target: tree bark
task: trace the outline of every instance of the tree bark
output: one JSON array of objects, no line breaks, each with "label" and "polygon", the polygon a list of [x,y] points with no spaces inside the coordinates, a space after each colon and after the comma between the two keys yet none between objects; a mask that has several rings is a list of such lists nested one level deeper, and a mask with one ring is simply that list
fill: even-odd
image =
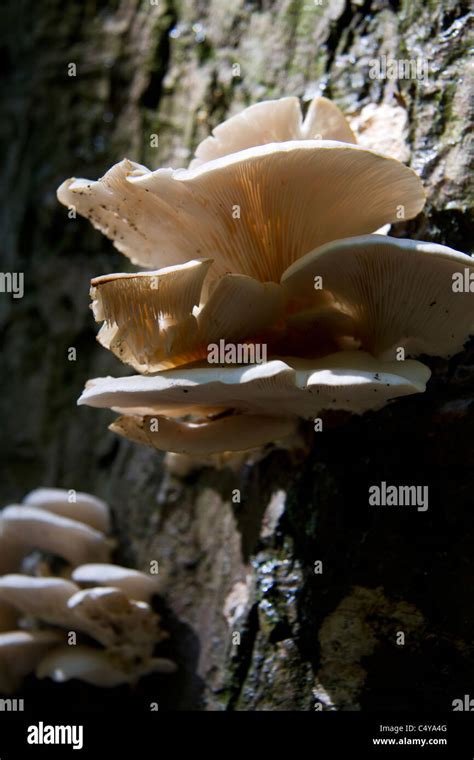
[{"label": "tree bark", "polygon": [[[308,100],[319,92],[335,100],[345,113],[355,117],[369,103],[399,105],[407,111],[409,163],[422,177],[429,197],[425,212],[414,221],[396,225],[391,234],[433,240],[468,252],[472,197],[469,174],[472,162],[472,84],[469,80],[467,1],[304,0],[181,0],[112,0],[16,2],[5,9],[0,44],[4,75],[0,143],[7,158],[2,169],[2,271],[25,273],[25,298],[0,293],[1,389],[1,504],[12,502],[39,484],[90,491],[110,501],[114,512],[118,562],[146,569],[156,559],[165,584],[162,607],[171,636],[166,648],[181,666],[177,677],[148,678],[133,692],[119,690],[124,699],[159,697],[160,709],[233,710],[370,710],[451,709],[452,700],[470,691],[473,681],[471,601],[466,592],[474,581],[474,519],[472,510],[474,409],[472,404],[473,346],[450,361],[429,360],[434,375],[424,396],[403,399],[379,412],[325,427],[324,433],[305,432],[306,449],[293,453],[270,447],[266,456],[237,470],[205,468],[179,479],[165,469],[162,455],[118,439],[106,429],[112,414],[74,405],[87,378],[128,371],[94,341],[95,329],[87,303],[90,277],[124,269],[123,257],[83,219],[71,219],[55,199],[55,187],[72,174],[94,178],[125,156],[152,167],[186,165],[193,148],[223,117],[264,98],[296,95]],[[428,511],[377,510],[368,506],[368,487],[381,482],[430,486]],[[427,61],[430,72],[426,81],[370,79],[370,59],[380,56]],[[45,687],[30,683],[36,695]]]}]

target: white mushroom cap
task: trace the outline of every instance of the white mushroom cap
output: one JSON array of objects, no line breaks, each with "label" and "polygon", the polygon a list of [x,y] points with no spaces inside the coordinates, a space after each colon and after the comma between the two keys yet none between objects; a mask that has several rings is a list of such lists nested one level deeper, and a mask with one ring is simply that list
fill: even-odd
[{"label": "white mushroom cap", "polygon": [[[127,415],[119,417],[109,429],[137,443],[148,445],[163,451],[204,456],[225,451],[244,451],[271,442],[278,441],[295,432],[296,422],[294,418],[273,416],[253,415],[232,415],[219,419],[196,423],[179,421],[165,417],[140,417]],[[158,422],[158,430],[154,429]]]},{"label": "white mushroom cap", "polygon": [[132,569],[111,564],[86,564],[74,569],[72,579],[80,585],[95,585],[112,587],[120,589],[129,599],[148,602],[153,595],[159,592],[161,584],[157,577]]},{"label": "white mushroom cap", "polygon": [[44,510],[36,507],[14,505],[4,508],[0,515],[2,534],[2,542],[11,542],[12,546],[22,547],[23,556],[30,550],[35,548],[58,555],[74,565],[83,564],[90,561],[107,561],[110,553],[109,543],[102,533],[82,523]]},{"label": "white mushroom cap", "polygon": [[275,100],[269,100],[252,105],[213,128],[212,135],[201,142],[196,149],[194,158],[190,164],[190,168],[195,168],[208,161],[255,146],[292,140],[302,140],[313,139],[334,140],[352,143],[356,142],[354,135],[343,115],[335,104],[323,97],[316,97],[311,103],[303,121],[299,99],[291,96]]},{"label": "white mushroom cap", "polygon": [[0,600],[11,604],[22,614],[34,617],[54,625],[66,626],[71,624],[73,617],[67,606],[68,601],[79,589],[76,584],[61,578],[50,578],[34,577],[18,574],[13,574],[0,577]]},{"label": "white mushroom cap", "polygon": [[277,359],[258,365],[231,367],[227,368],[203,366],[167,371],[152,377],[133,376],[118,378],[99,378],[89,382],[77,403],[102,408],[134,408],[142,406],[155,409],[158,415],[161,408],[181,407],[184,397],[189,406],[194,404],[197,415],[200,407],[208,405],[211,399],[216,405],[248,414],[274,415],[276,410],[281,415],[311,418],[326,409],[339,409],[357,413],[380,408],[393,398],[423,391],[431,373],[426,366],[416,361],[381,362],[361,351],[343,351],[317,360],[304,360],[292,358]]},{"label": "white mushroom cap", "polygon": [[[399,162],[354,145],[334,141],[302,140],[261,145],[222,157],[191,170],[160,169],[150,173],[126,160],[117,164],[100,181],[68,180],[58,190],[58,199],[66,205],[74,205],[77,211],[113,240],[117,248],[139,265],[150,268],[179,264],[194,258],[211,257],[215,261],[208,278],[215,279],[227,273],[245,274],[263,282],[278,282],[284,270],[304,253],[335,239],[368,233],[387,223],[397,221],[400,204],[404,207],[405,219],[411,218],[420,212],[425,202],[422,184],[414,172]],[[233,210],[240,208],[240,218],[233,218]]]},{"label": "white mushroom cap", "polygon": [[140,667],[128,670],[124,670],[117,661],[104,651],[83,646],[63,647],[55,649],[41,661],[36,670],[37,678],[49,678],[60,683],[73,679],[77,679],[99,687],[113,687],[128,683],[132,683],[140,677],[154,672],[171,673],[176,670],[176,666],[171,661],[161,658],[153,658],[149,660]]},{"label": "white mushroom cap", "polygon": [[70,500],[69,491],[55,488],[39,488],[32,491],[23,498],[22,503],[26,505],[47,511],[65,517],[76,520],[104,533],[108,533],[110,529],[109,507],[104,501],[88,493],[78,492],[74,493],[74,501]]},{"label": "white mushroom cap", "polygon": [[386,361],[395,358],[397,350],[402,346],[408,355],[429,354],[439,356],[450,356],[460,350],[474,329],[474,294],[470,292],[453,292],[453,275],[474,272],[474,259],[462,253],[441,245],[374,235],[336,241],[313,251],[293,264],[283,275],[282,282],[289,297],[319,300],[313,284],[316,276],[321,276],[325,293],[330,293],[334,300],[334,314],[344,314],[354,324],[355,334],[363,349]]},{"label": "white mushroom cap", "polygon": [[12,631],[7,633],[0,633],[0,693],[7,694],[15,692],[19,687],[24,677],[30,673],[49,649],[56,646],[64,639],[60,633],[53,631],[37,631],[33,632],[17,631]]}]

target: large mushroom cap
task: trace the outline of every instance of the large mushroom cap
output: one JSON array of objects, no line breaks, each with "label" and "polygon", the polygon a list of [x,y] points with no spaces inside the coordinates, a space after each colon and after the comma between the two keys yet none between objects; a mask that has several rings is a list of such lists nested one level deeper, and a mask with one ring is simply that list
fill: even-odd
[{"label": "large mushroom cap", "polygon": [[474,294],[468,290],[458,292],[454,286],[457,277],[464,279],[465,270],[474,274],[474,258],[444,246],[422,242],[371,235],[336,241],[314,250],[294,263],[283,275],[282,283],[289,297],[296,299],[318,300],[319,296],[314,289],[314,277],[322,277],[324,293],[329,293],[335,300],[333,312],[343,314],[351,320],[363,348],[382,359],[389,360],[396,358],[398,349],[403,347],[407,355],[421,355],[450,356],[460,350],[474,329]]},{"label": "large mushroom cap", "polygon": [[405,219],[415,217],[423,207],[425,199],[421,182],[413,171],[397,161],[354,145],[330,141],[301,140],[256,146],[206,163],[192,170],[160,169],[151,173],[126,160],[116,165],[100,181],[68,180],[58,190],[58,199],[66,205],[72,205],[115,242],[116,247],[136,263],[151,268],[179,264],[194,258],[213,257],[212,279],[230,272],[245,274],[263,282],[278,282],[284,270],[303,254],[334,239],[368,233],[400,218],[400,208]]},{"label": "large mushroom cap", "polygon": [[195,168],[208,161],[255,146],[292,140],[320,139],[356,143],[354,135],[343,115],[335,104],[323,97],[316,97],[311,103],[303,121],[299,100],[294,97],[286,97],[276,100],[269,100],[252,105],[213,128],[212,135],[201,142],[196,149],[194,158],[190,164],[190,168]]},{"label": "large mushroom cap", "polygon": [[212,368],[208,365],[167,371],[152,377],[135,376],[119,378],[99,378],[89,382],[78,403],[101,408],[119,408],[125,411],[129,408],[145,407],[159,414],[161,409],[181,408],[184,402],[198,413],[201,406],[208,406],[211,401],[217,406],[251,414],[297,416],[310,419],[326,409],[339,409],[359,413],[379,408],[395,397],[424,391],[430,372],[426,366],[416,361],[380,362],[367,354],[356,351],[339,353],[316,360],[303,360],[297,359],[273,360],[260,365]]}]

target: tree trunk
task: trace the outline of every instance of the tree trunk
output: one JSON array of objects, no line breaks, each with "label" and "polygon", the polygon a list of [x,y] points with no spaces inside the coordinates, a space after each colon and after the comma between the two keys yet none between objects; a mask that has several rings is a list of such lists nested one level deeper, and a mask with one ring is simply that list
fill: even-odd
[{"label": "tree trunk", "polygon": [[[178,676],[146,679],[129,697],[159,695],[160,709],[235,710],[369,710],[451,709],[452,700],[473,688],[471,601],[465,592],[474,582],[474,518],[472,509],[474,410],[471,399],[474,373],[472,348],[448,361],[430,360],[434,375],[424,396],[403,399],[379,412],[325,427],[324,433],[305,432],[306,448],[299,453],[270,448],[266,456],[233,470],[205,468],[179,479],[163,466],[163,455],[119,439],[107,430],[110,412],[75,406],[87,378],[128,371],[94,341],[95,329],[87,301],[90,277],[124,269],[124,259],[84,219],[70,219],[55,197],[55,188],[70,175],[96,178],[124,156],[152,167],[185,165],[195,144],[227,115],[263,98],[296,95],[308,100],[319,92],[335,100],[345,113],[356,117],[368,103],[387,103],[407,110],[409,163],[422,177],[429,197],[425,212],[412,223],[396,225],[391,234],[437,241],[467,252],[469,213],[473,203],[468,182],[472,145],[469,141],[470,98],[467,1],[327,0],[209,0],[86,0],[78,2],[15,0],[4,11],[1,45],[4,80],[0,140],[6,159],[2,171],[2,271],[25,273],[25,298],[0,293],[2,463],[1,504],[16,500],[40,484],[89,491],[107,499],[114,508],[118,562],[146,569],[156,559],[164,582],[164,616],[171,635],[167,647],[180,666]],[[429,486],[429,510],[379,510],[368,505],[368,487],[383,482]],[[423,61],[430,69],[425,80],[370,78],[370,59],[382,57]]]}]

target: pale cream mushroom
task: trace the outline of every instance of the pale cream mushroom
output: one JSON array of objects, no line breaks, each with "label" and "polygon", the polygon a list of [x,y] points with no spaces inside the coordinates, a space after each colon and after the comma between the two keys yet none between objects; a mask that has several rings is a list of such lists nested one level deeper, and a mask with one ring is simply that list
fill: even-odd
[{"label": "pale cream mushroom", "polygon": [[12,505],[5,508],[0,512],[1,541],[15,549],[20,559],[33,549],[37,549],[50,552],[63,558],[73,565],[77,565],[92,561],[100,562],[109,560],[110,550],[110,544],[104,534],[82,523],[44,510],[36,507]]},{"label": "pale cream mushroom", "polygon": [[149,602],[151,597],[160,591],[161,581],[155,576],[129,568],[116,565],[102,563],[104,564],[87,564],[76,567],[72,574],[73,581],[82,586],[105,586],[117,588],[126,595],[128,599],[132,600]]},{"label": "pale cream mushroom", "polygon": [[227,273],[245,274],[262,282],[278,282],[285,269],[303,254],[334,239],[372,232],[384,224],[397,221],[402,206],[406,220],[421,212],[425,199],[421,182],[414,172],[397,161],[348,143],[319,140],[295,140],[254,147],[216,159],[191,170],[159,169],[153,173],[127,160],[115,165],[100,181],[68,180],[58,190],[58,199],[67,206],[72,206],[115,242],[116,247],[136,263],[151,268],[180,264],[195,258],[209,257],[215,260],[206,284]]},{"label": "pale cream mushroom", "polygon": [[213,129],[212,134],[201,142],[196,149],[194,158],[190,164],[190,168],[194,168],[208,161],[255,146],[271,143],[293,140],[321,139],[355,143],[356,139],[344,116],[336,105],[324,97],[316,97],[311,103],[303,120],[299,99],[295,97],[285,97],[280,99],[265,101],[252,105],[226,120]]},{"label": "pale cream mushroom", "polygon": [[50,649],[56,646],[65,639],[63,635],[55,631],[35,631],[29,632],[16,630],[0,634],[0,693],[11,694],[18,690],[24,678],[31,672]]},{"label": "pale cream mushroom", "polygon": [[22,503],[43,510],[84,523],[95,529],[104,533],[108,533],[110,529],[109,507],[103,500],[87,493],[71,491],[55,488],[39,488],[32,491],[23,498]]},{"label": "pale cream mushroom", "polygon": [[152,673],[164,673],[169,674],[175,672],[176,668],[175,664],[169,660],[162,658],[151,658],[137,667],[126,669],[120,661],[103,650],[98,650],[85,646],[63,647],[55,649],[43,658],[36,669],[37,678],[50,678],[59,683],[74,679],[77,679],[98,687],[113,687],[138,681],[139,678]]},{"label": "pale cream mushroom", "polygon": [[80,590],[75,583],[61,578],[51,577],[35,577],[19,574],[12,574],[0,577],[0,600],[8,603],[14,607],[23,615],[37,618],[50,624],[66,627],[72,625],[74,621],[74,616],[68,608],[68,600]]},{"label": "pale cream mushroom", "polygon": [[270,361],[260,365],[212,368],[208,365],[167,371],[151,377],[135,376],[120,378],[99,378],[89,382],[78,403],[101,408],[119,408],[126,413],[127,408],[146,407],[159,416],[164,407],[169,413],[175,406],[180,417],[183,400],[198,416],[200,407],[208,405],[211,399],[218,406],[251,415],[315,417],[321,410],[338,409],[360,414],[366,411],[380,408],[393,398],[423,391],[431,371],[418,361],[381,362],[360,351],[342,352],[316,360],[290,358]]},{"label": "pale cream mushroom", "polygon": [[109,275],[93,279],[91,293],[95,319],[106,322],[98,335],[99,342],[139,372],[146,374],[204,358],[208,345],[221,338],[235,342],[270,327],[284,316],[283,290],[277,283],[262,283],[244,275],[226,275],[214,283],[207,300],[199,307],[202,286],[210,261],[194,261],[187,264],[144,273]]},{"label": "pale cream mushroom", "polygon": [[274,416],[252,415],[232,415],[216,420],[204,420],[198,423],[181,421],[165,417],[142,417],[126,415],[120,417],[110,425],[110,430],[137,443],[148,445],[163,451],[201,456],[223,452],[242,451],[263,445],[271,441],[280,441],[296,431],[296,419]]},{"label": "pale cream mushroom", "polygon": [[469,335],[474,333],[474,294],[468,287],[458,292],[455,281],[465,284],[471,276],[474,283],[474,258],[447,247],[430,243],[371,235],[337,241],[312,251],[293,264],[282,277],[282,283],[289,298],[313,300],[317,303],[319,297],[314,288],[314,277],[321,277],[325,295],[329,293],[334,300],[333,313],[350,320],[353,332],[363,349],[385,361],[400,358],[402,348],[408,357],[423,354],[448,357],[461,350]]}]

